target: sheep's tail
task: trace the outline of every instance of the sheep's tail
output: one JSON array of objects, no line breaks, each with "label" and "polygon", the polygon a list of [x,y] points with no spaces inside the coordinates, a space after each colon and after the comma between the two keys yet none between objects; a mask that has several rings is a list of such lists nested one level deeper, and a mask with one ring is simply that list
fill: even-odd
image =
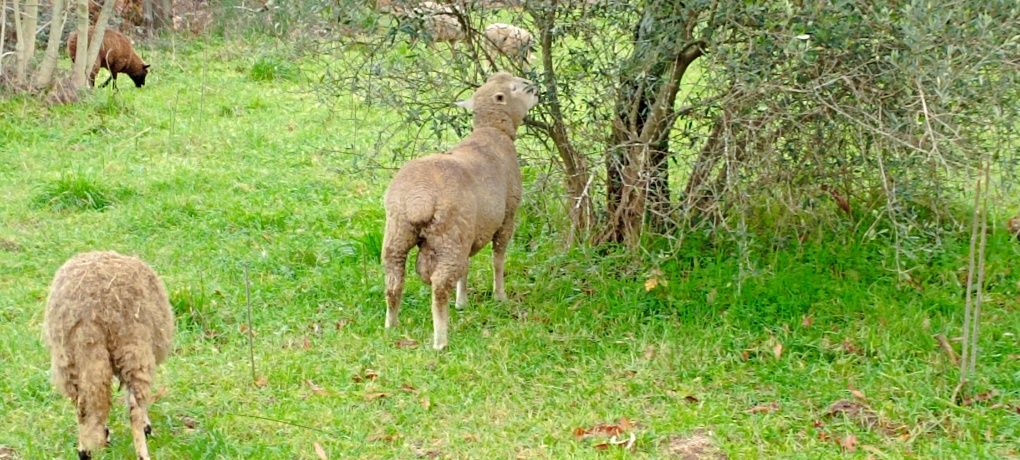
[{"label": "sheep's tail", "polygon": [[77,409],[79,432],[79,450],[89,452],[105,446],[107,442],[106,425],[111,404],[111,386],[113,375],[112,363],[107,344],[107,338],[98,324],[83,320],[71,333],[68,338],[68,347],[76,367],[77,379],[75,404]]}]

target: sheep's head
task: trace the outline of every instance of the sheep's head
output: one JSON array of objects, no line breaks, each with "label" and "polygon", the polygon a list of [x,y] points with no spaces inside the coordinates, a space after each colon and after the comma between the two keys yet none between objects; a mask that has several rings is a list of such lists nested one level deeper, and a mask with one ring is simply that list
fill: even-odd
[{"label": "sheep's head", "polygon": [[527,112],[538,103],[537,88],[531,81],[514,76],[506,72],[498,72],[489,77],[485,84],[478,88],[470,98],[457,104],[475,113],[474,124],[476,129],[483,127],[496,127],[508,133],[511,137],[515,137],[516,129],[522,122]]},{"label": "sheep's head", "polygon": [[146,77],[151,64],[144,64],[141,71],[133,74],[129,74],[129,76],[138,88],[144,87]]}]

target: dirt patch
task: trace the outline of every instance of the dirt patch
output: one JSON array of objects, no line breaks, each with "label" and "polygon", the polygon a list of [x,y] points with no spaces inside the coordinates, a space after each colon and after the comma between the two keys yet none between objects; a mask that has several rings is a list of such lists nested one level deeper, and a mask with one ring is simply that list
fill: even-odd
[{"label": "dirt patch", "polygon": [[696,430],[690,434],[670,436],[663,444],[663,449],[668,458],[672,458],[686,460],[723,460],[728,458],[721,450],[715,442],[711,433],[703,430]]}]

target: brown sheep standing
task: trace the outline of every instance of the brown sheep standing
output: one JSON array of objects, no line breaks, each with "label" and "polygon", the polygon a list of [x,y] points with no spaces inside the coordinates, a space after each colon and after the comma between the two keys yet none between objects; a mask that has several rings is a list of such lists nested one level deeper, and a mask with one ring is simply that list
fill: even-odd
[{"label": "brown sheep standing", "polygon": [[[95,86],[95,80],[100,68],[106,68],[112,75],[100,87],[106,86],[112,79],[114,88],[116,88],[116,80],[119,73],[126,73],[139,88],[143,87],[150,64],[145,64],[134,50],[130,40],[121,33],[114,30],[107,29],[104,34],[103,44],[99,52],[98,65],[93,68],[89,76],[89,86]],[[67,39],[68,52],[73,63],[76,55],[77,32],[72,32]]]},{"label": "brown sheep standing", "polygon": [[386,219],[382,258],[385,266],[387,307],[386,328],[397,327],[402,295],[407,254],[415,245],[419,248],[416,265],[419,276],[432,287],[432,308],[435,349],[443,349],[447,344],[449,293],[456,282],[456,306],[461,309],[466,303],[466,280],[469,258],[489,243],[493,243],[494,297],[498,300],[506,300],[503,281],[505,255],[514,227],[514,215],[522,196],[522,181],[514,142],[516,131],[526,114],[538,101],[534,85],[527,80],[500,71],[493,75],[468,100],[457,104],[474,111],[474,128],[472,133],[449,151],[410,161],[398,171],[385,194]]},{"label": "brown sheep standing", "polygon": [[106,445],[108,441],[107,421],[111,403],[111,380],[115,375],[126,390],[133,440],[138,459],[149,460],[146,438],[151,432],[147,408],[151,401],[150,388],[156,365],[164,361],[170,351],[174,329],[173,315],[163,283],[155,272],[141,260],[113,252],[89,252],[74,256],[58,270],[51,285],[45,317],[44,334],[51,355],[53,384],[73,401],[77,410],[78,428],[78,451],[80,460],[90,458],[93,451]]}]

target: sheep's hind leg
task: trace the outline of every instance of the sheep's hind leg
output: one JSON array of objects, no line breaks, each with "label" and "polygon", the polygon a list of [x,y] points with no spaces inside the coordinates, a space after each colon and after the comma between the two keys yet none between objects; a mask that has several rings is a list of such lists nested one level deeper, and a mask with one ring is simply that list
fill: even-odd
[{"label": "sheep's hind leg", "polygon": [[513,231],[512,220],[509,225],[505,225],[493,238],[493,297],[498,301],[505,302],[507,298],[504,285],[504,271],[507,247]]},{"label": "sheep's hind leg", "polygon": [[409,228],[405,228],[401,223],[388,220],[384,234],[382,256],[385,272],[385,280],[387,308],[385,324],[386,329],[398,327],[399,321],[399,315],[402,299],[406,266],[406,261],[408,253],[415,243],[415,235]]},{"label": "sheep's hind leg", "polygon": [[140,381],[134,381],[128,385],[128,399],[130,415],[132,436],[138,460],[150,460],[147,444],[147,437],[153,432],[148,417],[148,382]]},{"label": "sheep's hind leg", "polygon": [[464,309],[467,305],[467,289],[466,285],[467,279],[467,274],[466,274],[458,280],[456,286],[456,298],[455,305],[456,309],[460,310]]},{"label": "sheep's hind leg", "polygon": [[432,275],[432,309],[434,333],[433,342],[433,348],[437,350],[443,350],[448,345],[449,303],[450,292],[459,281],[465,279],[467,270],[467,254],[465,250],[463,254],[458,254],[438,264],[435,271]]}]

